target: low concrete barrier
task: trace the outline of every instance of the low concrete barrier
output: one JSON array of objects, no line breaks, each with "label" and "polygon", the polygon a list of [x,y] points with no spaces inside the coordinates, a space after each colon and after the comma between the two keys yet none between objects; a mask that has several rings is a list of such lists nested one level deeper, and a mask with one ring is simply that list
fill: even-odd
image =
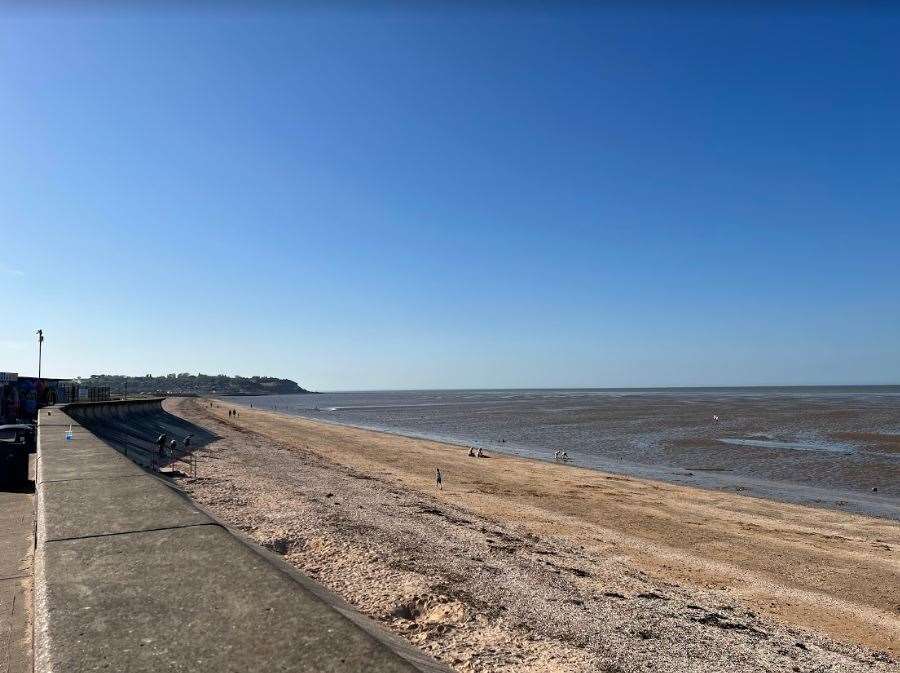
[{"label": "low concrete barrier", "polygon": [[[292,671],[303,672],[350,671],[397,672],[450,670],[356,613],[334,595],[303,576],[271,554],[239,538],[177,490],[152,475],[93,435],[77,419],[116,418],[116,422],[159,411],[159,401],[44,408],[39,415],[37,478],[37,546],[35,562],[35,671],[48,671]],[[71,441],[64,438],[70,423],[74,434]]]}]

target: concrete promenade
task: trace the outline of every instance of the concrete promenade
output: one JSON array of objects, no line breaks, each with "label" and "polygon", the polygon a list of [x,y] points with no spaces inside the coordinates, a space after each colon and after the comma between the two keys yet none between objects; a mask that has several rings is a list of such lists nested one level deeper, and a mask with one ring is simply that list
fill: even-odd
[{"label": "concrete promenade", "polygon": [[[51,408],[40,411],[36,486],[37,546],[35,557],[35,671],[301,671],[306,672],[349,671],[397,672],[449,670],[373,624],[274,556],[233,534],[159,477],[149,473],[78,424],[61,408]],[[116,407],[116,423],[127,421],[128,406]],[[75,439],[67,441],[64,436],[71,422]]]},{"label": "concrete promenade", "polygon": [[34,515],[33,494],[24,486],[20,491],[0,491],[0,673],[28,673],[32,672],[31,607],[33,579],[32,562],[34,539]]}]

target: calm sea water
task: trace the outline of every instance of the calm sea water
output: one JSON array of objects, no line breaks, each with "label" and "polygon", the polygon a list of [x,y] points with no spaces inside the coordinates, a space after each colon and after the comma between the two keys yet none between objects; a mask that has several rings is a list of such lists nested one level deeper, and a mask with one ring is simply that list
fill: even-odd
[{"label": "calm sea water", "polygon": [[233,402],[329,422],[429,438],[552,461],[555,450],[565,450],[576,465],[785,500],[803,502],[900,518],[900,386],[836,387],[548,390],[479,390],[356,392],[228,398]]}]

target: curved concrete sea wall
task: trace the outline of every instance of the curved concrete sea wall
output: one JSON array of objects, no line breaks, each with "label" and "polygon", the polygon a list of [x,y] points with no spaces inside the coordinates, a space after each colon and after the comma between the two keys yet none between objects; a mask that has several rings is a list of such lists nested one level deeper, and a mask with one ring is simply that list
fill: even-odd
[{"label": "curved concrete sea wall", "polygon": [[[176,417],[164,412],[162,408],[162,397],[145,400],[114,401],[94,403],[75,403],[64,406],[65,412],[82,427],[106,441],[109,445],[140,465],[150,466],[157,454],[156,439],[161,432],[167,432],[173,437],[180,438],[189,433],[194,426]],[[209,441],[216,438],[210,434],[205,440]]]},{"label": "curved concrete sea wall", "polygon": [[[233,533],[163,480],[142,468],[159,430],[176,423],[181,431],[187,423],[162,411],[160,399],[144,401],[77,404],[40,411],[36,484],[37,546],[35,561],[35,671],[294,671],[301,672],[350,671],[404,672],[449,670],[355,612],[340,599],[270,554]],[[71,424],[73,439],[65,439]]]}]

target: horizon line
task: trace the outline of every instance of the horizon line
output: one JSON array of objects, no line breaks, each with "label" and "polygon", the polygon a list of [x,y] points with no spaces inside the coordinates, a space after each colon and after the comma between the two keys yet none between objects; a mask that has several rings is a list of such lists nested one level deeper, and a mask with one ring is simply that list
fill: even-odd
[{"label": "horizon line", "polygon": [[[400,392],[444,392],[467,391],[536,391],[567,390],[585,391],[644,390],[722,389],[775,388],[872,388],[895,387],[900,388],[900,383],[830,383],[828,384],[796,384],[700,385],[636,386],[588,386],[510,387],[434,388],[430,387],[418,388],[355,388],[320,390],[312,390],[309,392],[322,393]],[[291,394],[305,394],[303,393],[284,393],[284,395]]]}]

